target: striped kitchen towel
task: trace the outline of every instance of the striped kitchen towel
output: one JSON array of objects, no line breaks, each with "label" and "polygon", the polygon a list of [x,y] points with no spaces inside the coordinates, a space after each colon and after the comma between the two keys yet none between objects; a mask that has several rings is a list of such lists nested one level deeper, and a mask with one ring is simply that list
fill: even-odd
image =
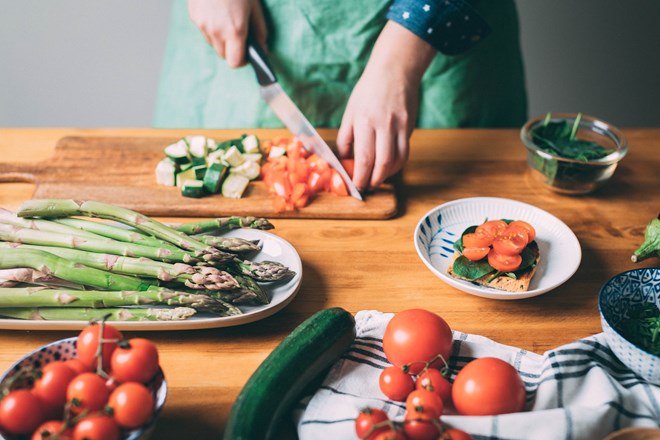
[{"label": "striped kitchen towel", "polygon": [[[446,425],[464,430],[477,439],[602,439],[611,432],[627,427],[660,427],[660,387],[649,384],[625,367],[610,350],[602,333],[553,349],[541,355],[497,343],[484,337],[454,331],[453,353],[450,360],[451,380],[466,363],[475,358],[488,356],[503,359],[516,367],[526,385],[527,399],[525,412],[496,416],[471,416],[445,415],[441,418]],[[361,311],[356,314],[357,337],[350,349],[332,368],[319,389],[300,404],[295,415],[299,439],[355,439],[354,420],[361,408],[375,407],[384,409],[393,420],[403,420],[405,404],[388,400],[379,390],[378,380],[381,370],[390,365],[382,351],[382,334],[392,314],[373,311]]]}]

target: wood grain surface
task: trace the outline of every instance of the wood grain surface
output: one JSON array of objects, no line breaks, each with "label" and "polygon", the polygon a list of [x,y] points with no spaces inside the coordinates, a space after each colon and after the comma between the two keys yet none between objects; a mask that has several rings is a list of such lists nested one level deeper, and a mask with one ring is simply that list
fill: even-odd
[{"label": "wood grain surface", "polygon": [[[599,287],[613,275],[633,268],[659,266],[658,259],[635,264],[630,261],[630,253],[642,242],[645,225],[660,212],[660,129],[624,129],[631,148],[608,185],[589,195],[578,197],[558,195],[541,186],[528,175],[524,149],[515,130],[418,130],[413,134],[410,160],[403,174],[398,214],[389,220],[275,219],[273,232],[292,243],[302,257],[304,273],[301,291],[289,306],[268,319],[240,327],[191,331],[139,333],[157,342],[170,388],[166,405],[153,437],[158,439],[219,438],[232,404],[244,383],[265,357],[292,330],[315,311],[336,305],[354,313],[360,310],[396,311],[421,306],[442,315],[455,330],[483,335],[498,342],[539,353],[601,331],[597,302]],[[541,296],[519,301],[500,301],[476,297],[457,290],[435,277],[417,257],[412,234],[419,219],[436,205],[472,195],[502,197],[529,203],[554,215],[568,225],[577,236],[583,251],[581,266],[568,282]],[[56,142],[64,136],[120,136],[154,138],[175,137],[191,133],[179,130],[123,129],[85,130],[61,129],[0,129],[0,156],[3,162],[33,164],[51,157]],[[30,350],[56,339],[73,336],[75,332],[19,331],[0,331],[0,371]],[[23,183],[0,184],[0,206],[13,210],[33,195],[34,185]],[[236,132],[206,130],[206,134],[220,138],[234,136]],[[256,132],[273,136],[286,133],[275,130]],[[333,138],[331,130],[324,137]]]},{"label": "wood grain surface", "polygon": [[[155,170],[157,163],[165,157],[162,149],[179,139],[175,137],[158,138],[115,136],[68,136],[58,140],[53,156],[39,162],[25,163],[9,163],[0,158],[0,182],[33,182],[36,186],[32,198],[72,198],[103,201],[136,210],[151,216],[196,216],[249,215],[274,218],[333,218],[384,219],[392,217],[397,212],[396,197],[392,183],[384,185],[376,191],[366,194],[363,201],[350,197],[339,197],[330,193],[320,193],[313,203],[302,209],[277,213],[273,209],[272,197],[262,181],[252,181],[241,199],[226,198],[219,194],[198,198],[183,197],[179,188],[163,186],[156,183]],[[230,139],[221,137],[218,142]]]}]

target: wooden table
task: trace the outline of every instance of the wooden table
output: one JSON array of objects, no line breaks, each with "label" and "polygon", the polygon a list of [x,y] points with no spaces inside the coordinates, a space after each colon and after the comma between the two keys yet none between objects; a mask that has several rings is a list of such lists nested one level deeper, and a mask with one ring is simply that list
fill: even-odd
[{"label": "wooden table", "polygon": [[[642,241],[645,225],[660,212],[660,129],[624,129],[631,148],[610,183],[591,195],[578,197],[562,196],[544,189],[528,175],[524,149],[515,130],[420,130],[413,134],[410,161],[403,175],[400,215],[385,221],[357,220],[273,220],[276,233],[294,245],[303,260],[304,273],[301,291],[292,303],[279,313],[262,321],[233,328],[147,333],[160,349],[162,365],[170,385],[167,403],[153,437],[158,439],[219,438],[232,404],[246,380],[273,348],[298,324],[320,309],[339,305],[353,313],[367,308],[393,312],[412,307],[423,307],[441,314],[454,329],[485,336],[496,341],[538,353],[601,331],[597,302],[598,289],[609,277],[628,269],[658,265],[657,259],[634,265],[628,257]],[[472,196],[496,196],[522,201],[546,210],[566,223],[579,238],[583,254],[580,268],[569,281],[547,294],[520,301],[489,300],[464,293],[442,282],[426,268],[415,252],[412,236],[417,222],[428,210],[447,201]],[[49,157],[57,140],[66,135],[134,136],[165,137],[199,133],[229,139],[243,131],[122,129],[57,129],[0,129],[0,161],[14,162],[42,160]],[[53,340],[73,336],[75,332],[20,331],[0,330],[0,371],[28,351]],[[32,195],[32,184],[0,184],[0,206],[13,210]],[[262,137],[288,134],[277,130],[255,130]],[[326,131],[321,134],[332,140],[334,131]]]}]

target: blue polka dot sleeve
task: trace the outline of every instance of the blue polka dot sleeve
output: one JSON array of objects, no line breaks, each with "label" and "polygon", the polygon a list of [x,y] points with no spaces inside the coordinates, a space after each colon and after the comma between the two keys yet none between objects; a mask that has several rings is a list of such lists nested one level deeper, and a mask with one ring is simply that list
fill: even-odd
[{"label": "blue polka dot sleeve", "polygon": [[436,49],[446,55],[455,55],[464,52],[489,34],[491,29],[482,17],[464,0],[394,0],[387,15],[388,19],[400,24],[430,44]]}]

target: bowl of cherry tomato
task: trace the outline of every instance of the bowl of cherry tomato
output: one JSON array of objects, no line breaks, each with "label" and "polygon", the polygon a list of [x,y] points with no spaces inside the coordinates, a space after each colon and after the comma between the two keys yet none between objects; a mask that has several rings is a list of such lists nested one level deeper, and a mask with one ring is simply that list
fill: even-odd
[{"label": "bowl of cherry tomato", "polygon": [[61,440],[92,439],[143,440],[151,436],[166,399],[167,383],[159,364],[157,349],[151,341],[141,338],[125,339],[117,329],[107,324],[89,324],[78,336],[51,342],[29,353],[12,365],[0,378],[0,437],[9,440],[41,440],[57,438]]}]

